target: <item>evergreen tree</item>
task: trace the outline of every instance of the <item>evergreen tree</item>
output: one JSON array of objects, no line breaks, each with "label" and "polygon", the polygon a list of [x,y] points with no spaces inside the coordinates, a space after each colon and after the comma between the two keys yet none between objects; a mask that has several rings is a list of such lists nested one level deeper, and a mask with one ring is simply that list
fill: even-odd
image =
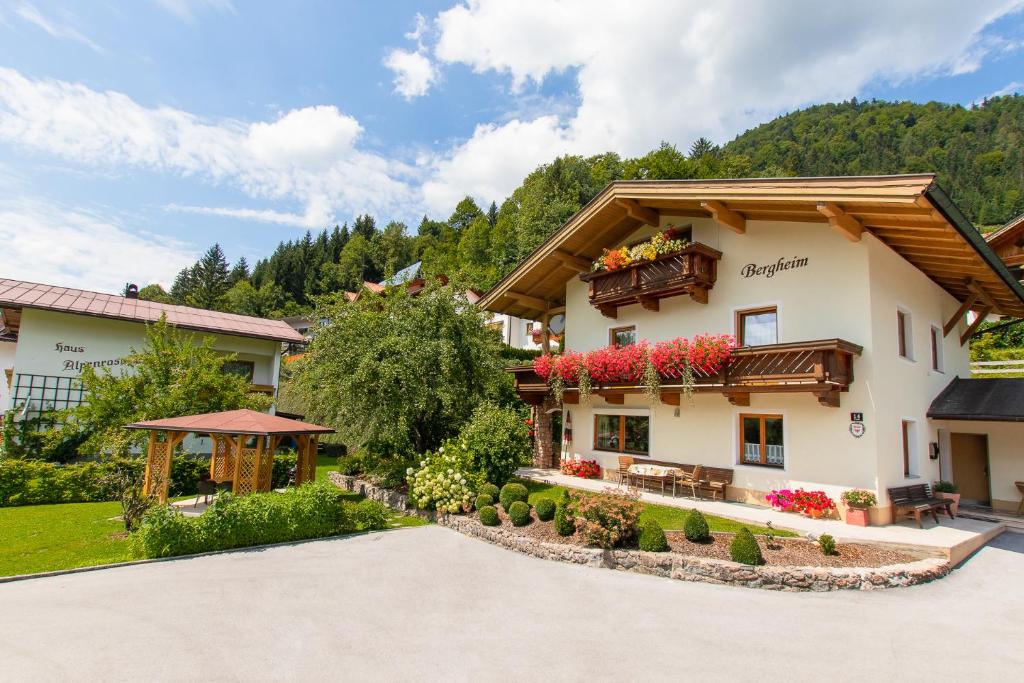
[{"label": "evergreen tree", "polygon": [[249,280],[251,276],[248,263],[245,257],[241,256],[231,270],[229,276],[229,284],[233,286],[239,282],[245,280]]},{"label": "evergreen tree", "polygon": [[487,219],[491,229],[492,229],[496,226],[498,215],[498,208],[496,202],[492,201],[488,210],[487,215]]},{"label": "evergreen tree", "polygon": [[377,230],[375,219],[371,216],[366,214],[357,217],[353,225],[352,235],[360,235],[368,242],[372,239]]},{"label": "evergreen tree", "polygon": [[219,244],[214,244],[194,266],[191,273],[191,287],[185,300],[191,305],[202,308],[215,309],[220,305],[223,297],[229,289],[229,267],[223,252]]}]

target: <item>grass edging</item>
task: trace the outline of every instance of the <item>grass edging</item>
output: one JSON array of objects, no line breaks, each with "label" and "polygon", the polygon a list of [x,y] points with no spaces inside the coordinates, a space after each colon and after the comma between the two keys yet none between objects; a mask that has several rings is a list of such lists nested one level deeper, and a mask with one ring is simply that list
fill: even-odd
[{"label": "grass edging", "polygon": [[224,554],[267,549],[285,546],[294,546],[321,541],[353,538],[357,536],[398,531],[417,527],[413,526],[397,526],[386,529],[359,531],[343,534],[275,543],[249,546],[182,555],[157,558],[147,558],[122,562],[85,566],[66,569],[7,576],[0,576],[0,584],[39,578],[43,578],[102,570],[180,560],[191,559]]}]

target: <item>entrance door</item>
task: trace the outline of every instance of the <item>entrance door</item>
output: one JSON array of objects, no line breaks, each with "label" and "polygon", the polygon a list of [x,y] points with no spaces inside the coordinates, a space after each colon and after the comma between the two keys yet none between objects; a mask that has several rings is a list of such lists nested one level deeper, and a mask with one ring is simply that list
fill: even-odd
[{"label": "entrance door", "polygon": [[952,433],[951,438],[952,481],[958,488],[964,502],[976,502],[986,504],[990,503],[990,488],[988,462],[987,435]]}]

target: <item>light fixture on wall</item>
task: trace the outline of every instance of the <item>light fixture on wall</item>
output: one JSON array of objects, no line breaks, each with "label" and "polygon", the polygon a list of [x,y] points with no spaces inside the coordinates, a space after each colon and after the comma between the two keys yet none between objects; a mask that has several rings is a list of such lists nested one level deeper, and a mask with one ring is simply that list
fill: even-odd
[{"label": "light fixture on wall", "polygon": [[931,460],[937,460],[939,457],[940,450],[938,442],[931,442],[929,445],[929,456]]}]

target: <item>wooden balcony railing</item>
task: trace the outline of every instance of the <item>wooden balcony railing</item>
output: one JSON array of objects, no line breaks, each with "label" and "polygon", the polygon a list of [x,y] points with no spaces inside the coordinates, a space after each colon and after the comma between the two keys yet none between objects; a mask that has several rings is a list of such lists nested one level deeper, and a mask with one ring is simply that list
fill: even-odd
[{"label": "wooden balcony railing", "polygon": [[637,303],[649,310],[658,311],[660,299],[688,294],[694,301],[707,304],[709,291],[714,285],[717,278],[717,263],[722,253],[700,243],[692,243],[679,252],[661,257],[655,260],[636,264],[612,271],[597,271],[580,275],[580,279],[589,284],[589,302],[609,318],[616,318],[618,307]]},{"label": "wooden balcony railing", "polygon": [[[749,405],[750,393],[775,393],[804,392],[813,394],[823,406],[839,407],[841,393],[848,390],[854,379],[853,357],[861,355],[862,347],[841,339],[823,340],[738,348],[733,351],[729,365],[714,375],[695,373],[694,393],[721,393],[734,405]],[[541,404],[550,391],[547,384],[536,374],[531,366],[515,366],[507,369],[515,376],[515,387],[521,399],[530,404]],[[593,386],[593,393],[614,404],[622,404],[625,395],[644,392],[643,385]],[[664,404],[678,405],[685,388],[677,379],[662,377],[659,396]],[[576,388],[570,385],[562,399],[568,403],[577,403],[579,398]]]}]

